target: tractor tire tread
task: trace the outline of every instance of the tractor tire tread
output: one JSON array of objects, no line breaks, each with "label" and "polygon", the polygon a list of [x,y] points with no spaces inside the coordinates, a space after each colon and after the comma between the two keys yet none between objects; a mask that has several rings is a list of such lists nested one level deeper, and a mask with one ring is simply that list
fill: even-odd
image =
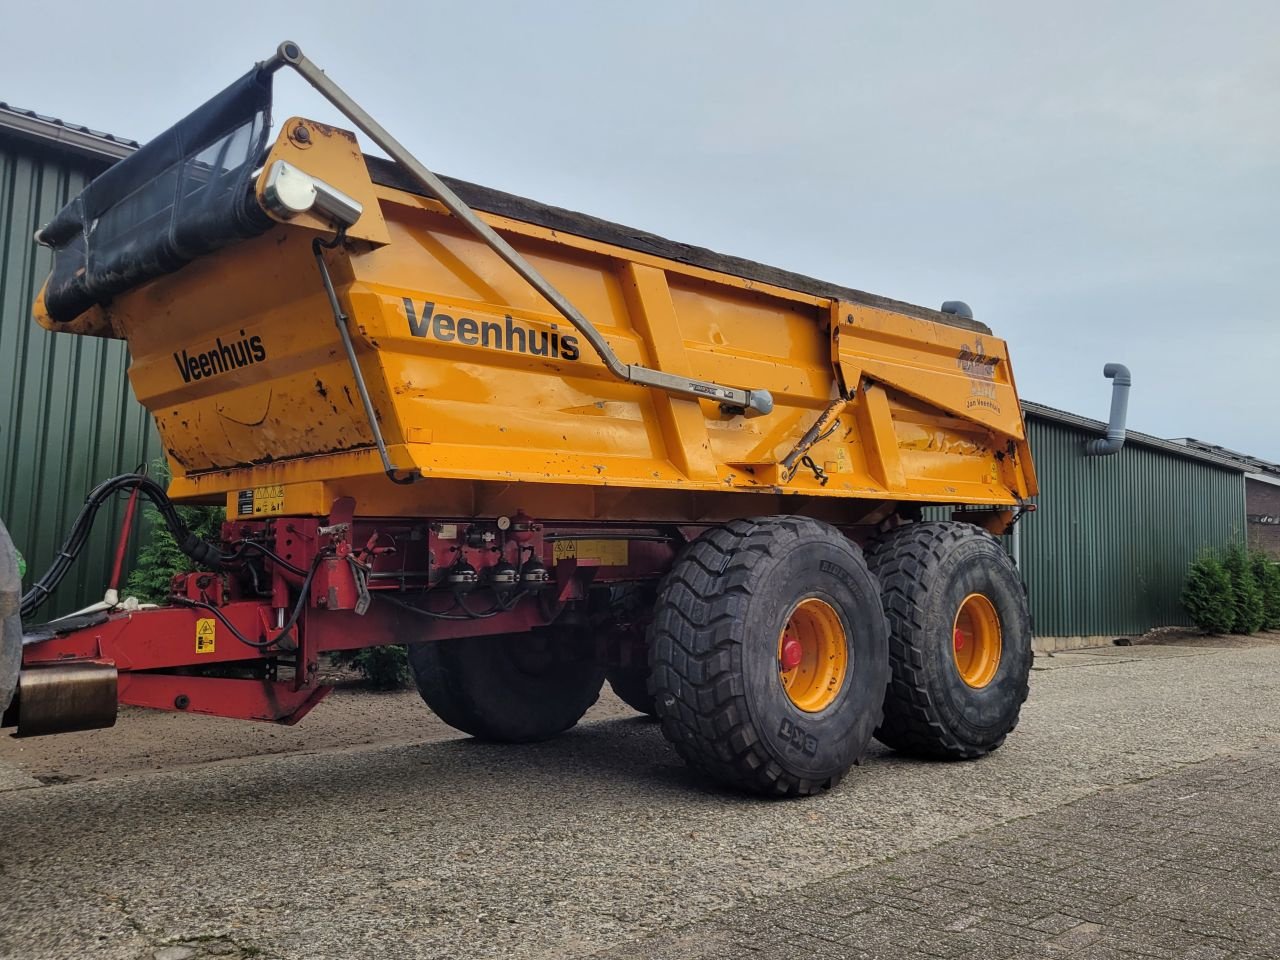
[{"label": "tractor tire tread", "polygon": [[[937,563],[954,547],[970,537],[989,540],[1003,551],[998,539],[980,527],[965,523],[936,521],[914,523],[894,529],[873,543],[866,553],[868,564],[881,583],[883,604],[890,623],[890,657],[892,673],[883,720],[875,736],[883,743],[899,751],[936,759],[976,759],[999,747],[1018,721],[994,742],[980,746],[964,742],[940,721],[924,673],[924,653],[912,640],[925,630],[925,612],[916,600],[930,591],[932,576]],[[1029,688],[1025,683],[1021,686],[1019,703],[1025,702]]]},{"label": "tractor tire tread", "polygon": [[741,678],[733,665],[735,610],[750,594],[751,556],[773,556],[785,538],[809,533],[836,538],[857,552],[859,548],[829,525],[802,516],[775,516],[756,519],[731,521],[694,540],[661,587],[666,602],[659,604],[651,629],[650,655],[656,690],[663,690],[658,706],[663,733],[683,759],[723,782],[753,792],[782,797],[813,795],[834,786],[839,776],[819,781],[789,775],[763,748],[749,718]]}]

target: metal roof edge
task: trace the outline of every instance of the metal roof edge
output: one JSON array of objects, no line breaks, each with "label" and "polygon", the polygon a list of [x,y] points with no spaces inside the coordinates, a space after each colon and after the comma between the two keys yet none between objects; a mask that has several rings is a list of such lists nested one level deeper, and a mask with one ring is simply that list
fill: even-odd
[{"label": "metal roof edge", "polygon": [[1272,474],[1257,473],[1251,472],[1245,472],[1246,479],[1260,482],[1276,486],[1280,486],[1280,476]]},{"label": "metal roof edge", "polygon": [[83,156],[110,164],[133,153],[139,145],[135,142],[41,115],[0,102],[0,132],[10,132],[24,138],[58,146]]},{"label": "metal roof edge", "polygon": [[1177,442],[1203,452],[1221,456],[1240,463],[1248,470],[1270,477],[1280,478],[1280,464],[1274,463],[1270,461],[1192,437],[1177,438]]},{"label": "metal roof edge", "polygon": [[[1183,458],[1200,461],[1241,474],[1248,473],[1248,467],[1234,460],[1202,451],[1194,447],[1127,429],[1125,440],[1126,444],[1132,442]],[[1021,405],[1025,415],[1032,416],[1096,433],[1105,434],[1107,423],[1023,399]]]}]

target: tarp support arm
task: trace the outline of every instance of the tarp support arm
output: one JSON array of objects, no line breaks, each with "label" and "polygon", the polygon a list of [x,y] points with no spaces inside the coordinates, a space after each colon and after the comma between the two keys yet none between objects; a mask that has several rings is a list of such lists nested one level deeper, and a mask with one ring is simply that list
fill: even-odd
[{"label": "tarp support arm", "polygon": [[735,388],[621,362],[599,330],[526,259],[484,221],[438,177],[419,161],[313,63],[304,56],[296,43],[286,41],[280,45],[275,56],[261,65],[264,70],[273,71],[286,66],[293,69],[404,169],[534,288],[583,335],[613,375],[624,381],[681,395],[718,401],[723,408],[743,411],[747,416],[769,414],[774,406],[769,391]]}]

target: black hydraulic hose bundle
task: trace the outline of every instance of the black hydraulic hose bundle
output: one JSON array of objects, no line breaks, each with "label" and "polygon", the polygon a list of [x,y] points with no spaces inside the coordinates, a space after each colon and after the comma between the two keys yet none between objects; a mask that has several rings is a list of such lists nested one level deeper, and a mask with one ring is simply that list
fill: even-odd
[{"label": "black hydraulic hose bundle", "polygon": [[204,541],[189,530],[179,516],[174,505],[160,485],[144,474],[124,474],[106,480],[91,491],[55,561],[21,598],[21,619],[28,620],[53,592],[69,571],[86,543],[98,511],[114,495],[121,491],[135,488],[152,502],[183,554],[202,567],[219,571],[229,559],[216,545]]},{"label": "black hydraulic hose bundle", "polygon": [[[200,567],[220,572],[240,560],[245,552],[252,550],[260,553],[294,573],[305,576],[298,601],[279,635],[285,635],[297,624],[322,556],[318,554],[309,570],[304,570],[279,557],[265,546],[250,540],[240,541],[233,552],[224,554],[217,545],[206,542],[189,530],[180,518],[174,505],[160,485],[144,474],[124,474],[105,480],[90,492],[53,564],[21,598],[21,619],[28,620],[56,589],[69,571],[85,545],[99,510],[118,492],[135,489],[152,502],[183,554]],[[485,619],[511,609],[526,592],[522,591],[511,598],[495,592],[495,604],[490,610],[476,611],[468,607],[460,596],[455,598],[455,606],[463,610],[462,614],[431,611],[380,592],[376,596],[424,617],[445,620],[464,620]],[[274,645],[274,640],[261,644],[244,637],[214,605],[192,600],[177,600],[183,604],[208,610],[220,619],[240,641],[248,645],[263,648]]]}]

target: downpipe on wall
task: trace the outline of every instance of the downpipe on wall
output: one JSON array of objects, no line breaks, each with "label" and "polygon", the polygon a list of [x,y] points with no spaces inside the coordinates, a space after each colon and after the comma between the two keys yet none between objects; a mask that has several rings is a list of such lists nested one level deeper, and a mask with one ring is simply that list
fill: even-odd
[{"label": "downpipe on wall", "polygon": [[1119,452],[1125,442],[1128,398],[1132,380],[1128,367],[1119,363],[1109,363],[1104,366],[1103,373],[1105,377],[1113,381],[1110,414],[1105,436],[1086,441],[1085,456],[1108,456]]}]

